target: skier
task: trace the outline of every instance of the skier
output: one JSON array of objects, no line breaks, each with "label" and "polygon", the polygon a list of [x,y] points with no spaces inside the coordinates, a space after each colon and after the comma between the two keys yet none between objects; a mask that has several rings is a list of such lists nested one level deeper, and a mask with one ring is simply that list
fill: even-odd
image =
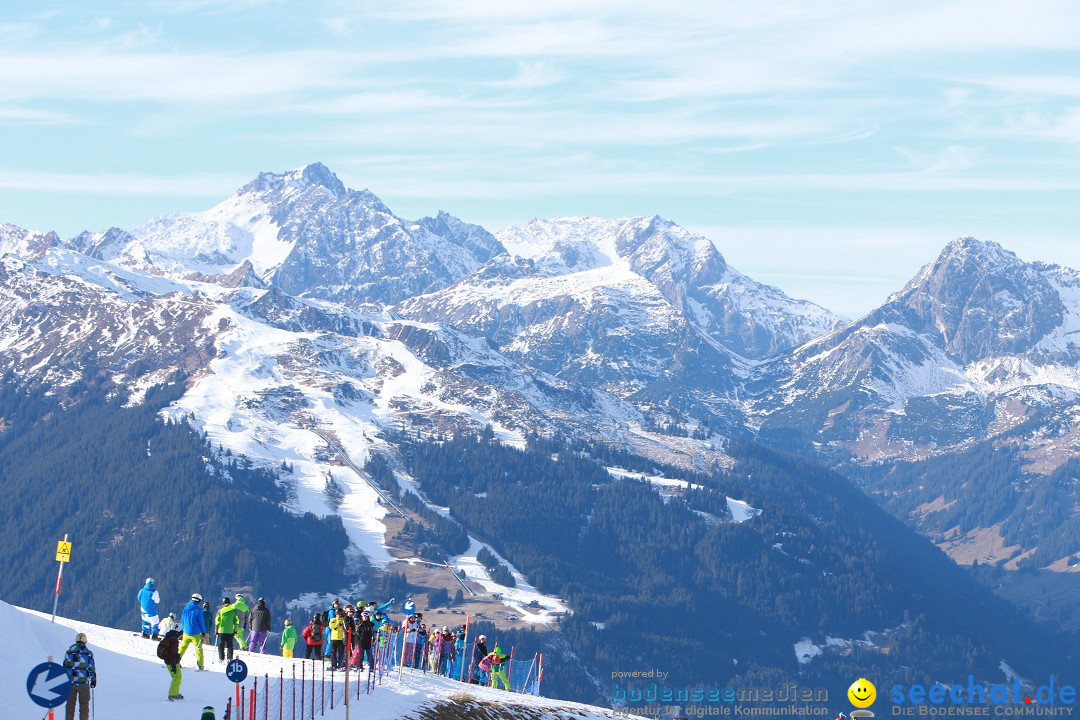
[{"label": "skier", "polygon": [[207,644],[214,645],[212,634],[214,627],[214,614],[208,601],[203,603],[202,609],[204,620],[204,624],[207,630],[206,640],[207,639]]},{"label": "skier", "polygon": [[228,661],[232,661],[234,653],[234,639],[239,623],[235,609],[232,605],[230,598],[226,596],[222,598],[222,606],[217,613],[216,622],[216,630],[218,638],[218,655],[220,663],[226,661],[226,651]]},{"label": "skier", "polygon": [[369,610],[364,610],[361,614],[361,621],[357,626],[356,632],[357,642],[357,647],[359,658],[358,666],[361,671],[365,668],[365,658],[369,667],[374,668],[374,659],[372,651],[372,646],[375,636],[375,627],[371,620],[371,614]]},{"label": "skier", "polygon": [[177,617],[176,619],[175,613],[170,613],[166,618],[162,619],[159,625],[159,634],[165,634],[170,630],[178,626]]},{"label": "skier", "polygon": [[345,648],[344,617],[344,613],[339,613],[329,620],[329,624],[331,643],[331,664],[332,670],[343,669],[345,662]]},{"label": "skier", "polygon": [[271,614],[265,603],[265,599],[260,597],[255,608],[251,609],[249,616],[250,633],[249,638],[249,652],[265,654],[265,646],[268,634],[271,629]]},{"label": "skier", "polygon": [[179,646],[179,641],[181,634],[180,630],[174,629],[167,633],[158,645],[157,656],[165,662],[171,677],[168,699],[172,701],[182,700],[183,696],[180,693],[182,674],[180,663]]},{"label": "skier", "polygon": [[159,627],[158,606],[160,599],[154,578],[148,577],[137,596],[141,611],[141,629],[143,638],[159,639]]},{"label": "skier", "polygon": [[96,688],[96,668],[93,654],[87,647],[87,636],[81,632],[76,635],[75,643],[69,647],[63,662],[63,667],[68,671],[72,684],[66,706],[65,714],[66,720],[74,720],[76,702],[79,702],[80,720],[88,720],[90,713],[90,701],[91,689]]},{"label": "skier", "polygon": [[490,655],[491,661],[490,665],[491,685],[492,688],[497,688],[501,681],[504,690],[509,690],[509,684],[505,664],[508,657],[497,645]]},{"label": "skier", "polygon": [[200,720],[215,720],[215,709],[211,706],[205,706],[200,717]]},{"label": "skier", "polygon": [[480,684],[482,685],[487,683],[486,673],[480,667],[480,663],[489,653],[486,646],[486,635],[479,635],[475,642],[470,663],[470,684]]},{"label": "skier", "polygon": [[455,637],[445,625],[437,636],[437,662],[435,670],[437,674],[445,676],[449,674],[450,668],[454,658],[455,648]]},{"label": "skier", "polygon": [[282,657],[287,658],[293,658],[294,654],[294,648],[298,639],[298,634],[290,619],[284,620],[284,629],[280,641],[280,645]]},{"label": "skier", "polygon": [[194,644],[198,671],[205,671],[204,661],[203,644],[207,631],[202,608],[203,597],[197,592],[192,594],[191,599],[182,612],[181,622],[183,633],[183,639],[178,653],[181,660],[189,645]]},{"label": "skier", "polygon": [[302,635],[306,644],[304,659],[310,659],[313,653],[315,655],[315,659],[319,659],[320,651],[323,641],[324,629],[322,623],[322,619],[320,613],[315,613],[312,618],[307,627],[303,630]]},{"label": "skier", "polygon": [[402,663],[406,668],[412,668],[416,666],[417,641],[417,636],[419,621],[415,615],[406,618],[404,628],[405,636]]},{"label": "skier", "polygon": [[236,612],[236,616],[238,620],[238,627],[236,633],[236,643],[241,650],[248,650],[248,645],[244,634],[248,630],[250,622],[250,608],[246,603],[243,595],[238,593],[235,597],[235,602],[233,606]]},{"label": "skier", "polygon": [[332,603],[328,610],[323,613],[323,625],[326,630],[324,633],[325,646],[323,656],[327,658],[331,656],[332,639],[329,630],[329,624],[331,619],[343,612],[340,599],[335,599]]},{"label": "skier", "polygon": [[458,629],[454,643],[454,651],[450,674],[455,679],[460,679],[462,676],[462,670],[461,666],[464,661],[466,634],[465,626],[463,625]]}]

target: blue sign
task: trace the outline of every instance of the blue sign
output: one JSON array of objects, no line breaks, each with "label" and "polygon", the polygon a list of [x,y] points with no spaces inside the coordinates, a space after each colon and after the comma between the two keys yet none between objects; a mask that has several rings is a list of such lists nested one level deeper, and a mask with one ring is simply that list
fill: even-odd
[{"label": "blue sign", "polygon": [[244,681],[248,674],[248,669],[246,663],[239,659],[234,659],[227,664],[226,669],[227,678],[234,683],[240,683]]},{"label": "blue sign", "polygon": [[31,700],[37,705],[47,708],[55,708],[67,701],[70,694],[72,683],[68,672],[63,666],[53,662],[47,662],[34,667],[27,678],[27,691]]}]

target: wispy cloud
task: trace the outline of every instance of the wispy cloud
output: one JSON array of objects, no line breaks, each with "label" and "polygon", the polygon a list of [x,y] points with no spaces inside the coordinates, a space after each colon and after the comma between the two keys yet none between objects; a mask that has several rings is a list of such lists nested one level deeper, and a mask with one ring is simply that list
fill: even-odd
[{"label": "wispy cloud", "polygon": [[45,172],[21,169],[0,168],[0,188],[10,190],[99,195],[110,195],[162,197],[224,197],[248,180],[234,175],[202,173],[172,176],[134,174]]}]

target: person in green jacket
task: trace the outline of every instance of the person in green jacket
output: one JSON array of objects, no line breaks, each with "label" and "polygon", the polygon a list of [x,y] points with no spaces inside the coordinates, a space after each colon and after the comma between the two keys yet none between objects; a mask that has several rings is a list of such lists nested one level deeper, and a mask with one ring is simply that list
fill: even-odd
[{"label": "person in green jacket", "polygon": [[250,615],[250,609],[245,600],[242,594],[237,593],[233,604],[238,620],[238,627],[236,631],[236,642],[241,650],[248,650],[248,645],[245,636],[245,632],[248,628]]},{"label": "person in green jacket", "polygon": [[293,658],[293,650],[298,638],[298,634],[290,619],[284,620],[284,628],[280,642],[282,656],[286,658]]},{"label": "person in green jacket", "polygon": [[233,642],[239,623],[235,609],[230,598],[224,597],[222,601],[222,606],[217,613],[215,625],[218,638],[218,654],[220,663],[226,661],[226,649],[229,662],[233,659],[234,650]]}]

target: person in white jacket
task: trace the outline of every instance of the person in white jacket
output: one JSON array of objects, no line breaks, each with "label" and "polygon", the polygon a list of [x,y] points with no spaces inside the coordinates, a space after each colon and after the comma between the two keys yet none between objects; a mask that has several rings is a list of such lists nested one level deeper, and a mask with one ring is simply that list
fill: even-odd
[{"label": "person in white jacket", "polygon": [[160,632],[162,635],[179,626],[177,620],[175,613],[170,613],[167,617],[160,622]]}]

